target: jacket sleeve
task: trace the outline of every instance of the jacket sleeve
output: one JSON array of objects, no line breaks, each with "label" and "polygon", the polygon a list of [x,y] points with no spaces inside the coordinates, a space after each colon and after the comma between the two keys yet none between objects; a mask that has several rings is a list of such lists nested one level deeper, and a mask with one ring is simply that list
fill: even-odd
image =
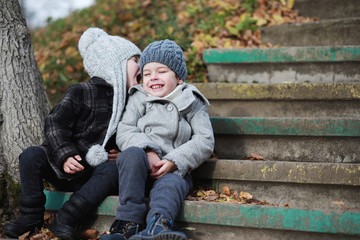
[{"label": "jacket sleeve", "polygon": [[198,98],[193,104],[193,110],[188,114],[187,119],[192,129],[192,135],[190,140],[176,148],[163,157],[163,158],[174,162],[177,166],[178,170],[175,171],[175,173],[183,176],[188,172],[193,170],[199,166],[210,157],[213,151],[215,142],[212,127],[208,113],[207,106]]},{"label": "jacket sleeve", "polygon": [[53,155],[56,166],[60,169],[62,169],[62,165],[66,158],[79,154],[79,152],[73,142],[72,137],[72,130],[74,123],[78,117],[79,102],[82,95],[82,88],[74,86],[69,88],[61,102],[53,108],[45,120],[45,136],[48,142],[53,150]]},{"label": "jacket sleeve", "polygon": [[160,147],[151,140],[137,125],[138,120],[145,114],[146,106],[145,98],[141,92],[136,92],[129,97],[127,105],[117,129],[116,142],[120,150],[122,151],[129,147],[134,146],[139,147],[145,149],[151,149],[156,152],[161,156],[161,151]]}]

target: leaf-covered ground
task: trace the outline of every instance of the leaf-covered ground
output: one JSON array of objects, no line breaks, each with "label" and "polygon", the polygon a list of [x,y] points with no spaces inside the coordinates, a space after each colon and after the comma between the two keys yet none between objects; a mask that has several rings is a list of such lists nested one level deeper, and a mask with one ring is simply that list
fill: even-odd
[{"label": "leaf-covered ground", "polygon": [[283,24],[312,21],[317,19],[300,17],[297,10],[293,10],[294,0],[165,0],[147,0],[143,1],[129,0],[98,0],[94,6],[75,13],[64,19],[53,21],[49,20],[49,26],[32,32],[35,56],[44,80],[48,95],[53,106],[59,101],[68,87],[76,83],[88,80],[88,76],[83,69],[82,60],[77,49],[77,43],[83,31],[90,27],[98,27],[113,35],[117,35],[127,38],[143,49],[153,41],[168,38],[174,40],[181,46],[185,53],[189,75],[186,81],[193,82],[207,82],[206,68],[202,60],[203,49],[210,48],[268,47],[272,47],[271,44],[261,42],[260,27]]}]

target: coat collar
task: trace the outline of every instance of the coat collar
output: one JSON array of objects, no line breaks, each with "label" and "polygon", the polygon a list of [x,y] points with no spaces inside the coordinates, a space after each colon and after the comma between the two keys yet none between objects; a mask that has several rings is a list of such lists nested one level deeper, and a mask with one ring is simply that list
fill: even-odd
[{"label": "coat collar", "polygon": [[112,87],[111,85],[107,83],[104,79],[97,77],[93,77],[88,81],[91,83],[95,85],[101,86]]},{"label": "coat collar", "polygon": [[[176,106],[180,112],[181,111],[189,107],[195,100],[196,99],[194,95],[196,95],[202,99],[209,107],[210,103],[196,87],[185,83],[184,84],[183,82],[184,86],[182,89],[182,94],[180,94],[172,100],[168,100],[168,99],[151,96],[147,96],[146,99],[147,102],[153,102],[157,101],[164,102],[171,102],[176,105]],[[138,85],[134,86],[129,89],[129,93],[130,95],[138,91],[146,95],[148,94],[144,91],[142,83]]]}]

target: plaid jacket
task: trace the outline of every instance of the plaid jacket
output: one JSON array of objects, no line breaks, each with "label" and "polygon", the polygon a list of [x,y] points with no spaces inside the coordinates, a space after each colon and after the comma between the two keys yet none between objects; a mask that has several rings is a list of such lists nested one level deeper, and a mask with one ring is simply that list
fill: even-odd
[{"label": "plaid jacket", "polygon": [[[112,112],[113,92],[113,87],[100,78],[94,77],[88,81],[90,82],[76,84],[68,89],[62,101],[51,110],[45,121],[45,141],[42,145],[47,153],[49,162],[59,178],[66,179],[71,179],[91,168],[85,161],[85,156],[89,148],[96,144],[102,144],[104,139]],[[69,156],[80,155],[83,159],[80,163],[85,166],[85,170],[76,174],[68,174],[63,171],[63,163]],[[107,151],[116,146],[114,142],[110,139],[107,145]]]}]

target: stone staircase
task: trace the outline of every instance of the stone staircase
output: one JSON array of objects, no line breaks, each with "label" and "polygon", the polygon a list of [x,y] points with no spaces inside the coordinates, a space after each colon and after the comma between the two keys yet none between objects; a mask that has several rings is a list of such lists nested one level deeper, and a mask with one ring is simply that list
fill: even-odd
[{"label": "stone staircase", "polygon": [[[197,185],[209,186],[220,191],[225,185],[233,190],[251,193],[257,200],[264,200],[272,205],[253,205],[249,204],[185,201],[176,223],[192,240],[219,239],[254,239],[261,240],[288,239],[360,239],[360,45],[359,34],[360,4],[359,0],[295,0],[294,8],[299,10],[302,16],[319,17],[318,22],[268,27],[261,29],[263,41],[281,45],[281,48],[261,49],[210,49],[203,52],[209,75],[209,83],[194,83],[212,103],[209,111],[216,139],[215,152],[219,159],[211,159],[192,173]],[[108,230],[114,218],[118,201],[117,196],[109,196],[98,209],[97,216],[86,223],[101,232]],[[58,210],[69,197],[71,193],[45,191],[48,200],[46,206],[47,210]],[[245,160],[253,153],[261,155],[265,160]]]}]

